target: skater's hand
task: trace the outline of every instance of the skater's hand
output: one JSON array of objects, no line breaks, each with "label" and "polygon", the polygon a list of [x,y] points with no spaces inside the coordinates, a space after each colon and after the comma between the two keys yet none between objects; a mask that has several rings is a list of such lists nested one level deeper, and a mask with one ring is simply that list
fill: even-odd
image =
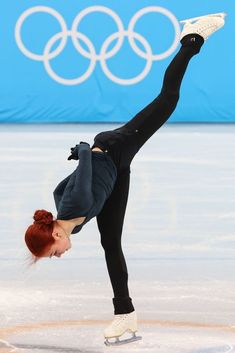
[{"label": "skater's hand", "polygon": [[75,145],[75,147],[70,148],[71,150],[71,154],[68,158],[68,160],[75,159],[73,160],[78,160],[80,157],[81,152],[88,149],[88,146],[90,150],[90,145],[88,143],[84,142],[80,142],[80,144]]}]

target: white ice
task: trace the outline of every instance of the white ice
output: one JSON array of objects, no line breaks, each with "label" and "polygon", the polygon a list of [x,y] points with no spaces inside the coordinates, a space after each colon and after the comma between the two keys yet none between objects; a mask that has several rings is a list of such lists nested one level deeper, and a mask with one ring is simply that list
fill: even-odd
[{"label": "white ice", "polygon": [[[139,334],[143,337],[142,341],[114,349],[118,352],[203,353],[220,353],[235,352],[235,188],[235,125],[180,125],[164,125],[139,152],[132,163],[130,192],[123,233],[123,247],[129,271],[129,288],[139,319]],[[95,219],[89,222],[78,235],[72,235],[72,249],[61,258],[46,259],[27,269],[27,250],[24,244],[24,234],[27,227],[31,223],[34,210],[43,208],[56,213],[52,192],[57,184],[76,168],[76,161],[67,161],[70,148],[81,141],[92,143],[96,133],[118,127],[117,125],[89,124],[7,125],[0,125],[0,213],[1,217],[0,228],[0,353],[21,350],[34,353],[48,352],[87,353],[109,352],[114,350],[103,345],[103,328],[113,318],[112,293]]]}]

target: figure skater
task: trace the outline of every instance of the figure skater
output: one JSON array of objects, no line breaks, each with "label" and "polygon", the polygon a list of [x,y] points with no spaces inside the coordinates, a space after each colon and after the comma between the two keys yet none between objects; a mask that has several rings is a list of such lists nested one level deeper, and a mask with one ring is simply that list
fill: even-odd
[{"label": "figure skater", "polygon": [[[71,149],[71,154],[68,159],[79,160],[79,164],[75,171],[59,183],[53,193],[57,211],[57,218],[53,219],[53,214],[45,210],[36,210],[34,214],[34,223],[29,226],[25,234],[25,241],[32,255],[33,263],[44,257],[60,256],[71,247],[70,235],[78,233],[91,218],[96,217],[99,231],[114,295],[113,301],[114,309],[114,318],[110,325],[104,330],[105,343],[115,345],[123,343],[119,338],[127,331],[133,333],[131,338],[124,340],[124,344],[141,338],[135,335],[137,328],[137,317],[128,288],[128,273],[124,256],[122,251],[121,238],[124,218],[128,197],[130,174],[130,165],[133,158],[146,141],[163,125],[175,110],[179,97],[181,83],[189,63],[193,56],[199,53],[204,41],[213,33],[223,27],[225,14],[221,13],[181,21],[185,23],[180,39],[181,48],[170,64],[165,73],[163,84],[160,94],[146,107],[124,125],[111,131],[102,132],[95,136],[92,148],[87,142],[81,142]],[[112,343],[111,339],[116,339]]]}]

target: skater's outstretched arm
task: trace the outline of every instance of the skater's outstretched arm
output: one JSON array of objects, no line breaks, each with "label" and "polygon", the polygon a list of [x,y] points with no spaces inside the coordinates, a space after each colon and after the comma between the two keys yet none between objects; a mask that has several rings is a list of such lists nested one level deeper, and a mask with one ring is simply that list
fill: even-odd
[{"label": "skater's outstretched arm", "polygon": [[74,213],[74,209],[76,209],[76,213],[81,217],[85,217],[92,206],[94,202],[94,198],[92,190],[92,152],[88,143],[83,143],[78,145],[77,144],[73,152],[74,157],[69,159],[79,159],[79,164],[75,171],[69,176],[61,182],[57,186],[53,193],[56,204],[59,219],[70,219]]}]

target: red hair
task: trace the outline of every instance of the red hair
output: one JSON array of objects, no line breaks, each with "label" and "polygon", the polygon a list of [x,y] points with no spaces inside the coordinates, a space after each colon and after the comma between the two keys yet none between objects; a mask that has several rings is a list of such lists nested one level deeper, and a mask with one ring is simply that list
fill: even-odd
[{"label": "red hair", "polygon": [[52,235],[53,230],[54,226],[54,222],[52,213],[42,209],[40,210],[36,210],[33,217],[34,221],[27,229],[25,235],[25,242],[28,248],[32,254],[32,262],[34,263],[38,261],[40,257],[42,257],[48,247],[50,247],[55,241]]}]

